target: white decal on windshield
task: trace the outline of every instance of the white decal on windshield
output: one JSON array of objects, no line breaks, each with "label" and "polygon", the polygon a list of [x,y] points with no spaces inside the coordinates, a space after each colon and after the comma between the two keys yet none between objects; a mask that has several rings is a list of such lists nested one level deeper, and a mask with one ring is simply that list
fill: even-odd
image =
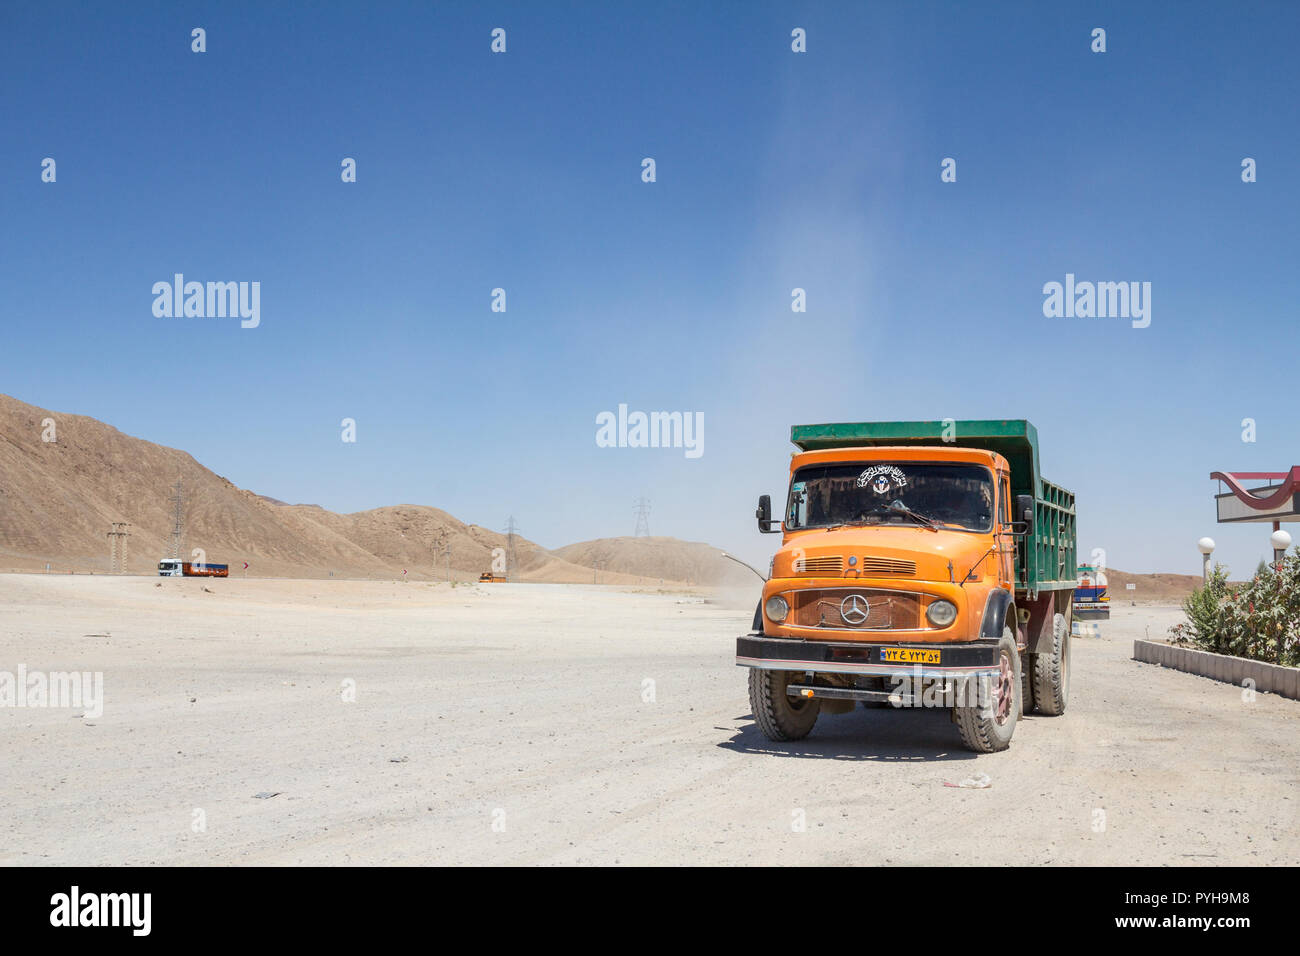
[{"label": "white decal on windshield", "polygon": [[898,467],[890,465],[875,465],[867,468],[860,474],[857,480],[857,487],[862,488],[870,487],[873,492],[879,495],[885,495],[895,488],[901,489],[907,485],[907,480],[904,474]]}]

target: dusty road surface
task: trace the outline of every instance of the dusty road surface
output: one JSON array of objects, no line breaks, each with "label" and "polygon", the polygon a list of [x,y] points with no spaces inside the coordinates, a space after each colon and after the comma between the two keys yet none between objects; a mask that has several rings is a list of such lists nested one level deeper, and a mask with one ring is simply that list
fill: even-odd
[{"label": "dusty road surface", "polygon": [[[1065,717],[1024,719],[1009,752],[979,757],[964,751],[946,713],[869,710],[822,718],[810,739],[789,746],[766,742],[750,719],[743,670],[733,665],[734,637],[748,628],[753,605],[705,603],[701,593],[563,585],[460,586],[338,581],[219,581],[0,574],[0,672],[101,671],[105,685],[102,716],[74,708],[0,708],[0,862],[12,864],[582,864],[1298,864],[1300,856],[1300,703],[1262,694],[1247,703],[1238,688],[1130,661],[1132,637],[1163,634],[1176,610],[1117,606],[1100,639],[1075,641],[1072,697]],[[992,778],[989,789],[945,788],[980,771]]]}]

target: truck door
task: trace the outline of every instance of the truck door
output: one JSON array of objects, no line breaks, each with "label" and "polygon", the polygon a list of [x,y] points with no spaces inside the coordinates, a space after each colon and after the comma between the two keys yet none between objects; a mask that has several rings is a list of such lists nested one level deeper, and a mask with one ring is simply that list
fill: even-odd
[{"label": "truck door", "polygon": [[1000,582],[1014,588],[1015,584],[1014,576],[1015,540],[1011,527],[1012,517],[1009,477],[1006,471],[998,471],[998,497],[996,542]]}]

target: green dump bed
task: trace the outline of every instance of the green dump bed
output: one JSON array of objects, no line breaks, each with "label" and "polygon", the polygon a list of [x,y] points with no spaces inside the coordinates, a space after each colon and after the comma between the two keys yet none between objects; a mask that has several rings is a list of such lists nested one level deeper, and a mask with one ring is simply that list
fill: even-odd
[{"label": "green dump bed", "polygon": [[791,441],[804,451],[858,447],[923,445],[951,448],[973,448],[997,452],[1009,461],[1012,495],[1032,495],[1035,501],[1036,519],[1032,540],[1022,542],[1017,548],[1016,562],[1017,590],[1027,592],[1031,600],[1040,591],[1074,589],[1077,576],[1077,552],[1075,502],[1073,493],[1040,477],[1037,429],[1027,420],[948,420],[940,421],[880,422],[803,425],[791,427]]}]

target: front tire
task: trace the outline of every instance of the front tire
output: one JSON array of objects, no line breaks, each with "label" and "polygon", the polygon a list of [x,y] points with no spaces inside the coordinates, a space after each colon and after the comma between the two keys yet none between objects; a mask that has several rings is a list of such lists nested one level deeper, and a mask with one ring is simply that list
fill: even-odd
[{"label": "front tire", "polygon": [[1056,613],[1053,622],[1053,638],[1051,652],[1035,654],[1034,669],[1034,694],[1038,712],[1048,716],[1058,716],[1064,713],[1068,699],[1070,672],[1070,622],[1064,614]]},{"label": "front tire", "polygon": [[804,738],[810,733],[819,715],[821,701],[813,699],[787,697],[786,688],[799,674],[793,672],[752,668],[749,674],[749,696],[754,719],[761,732],[771,741],[790,741]]},{"label": "front tire", "polygon": [[[985,694],[984,682],[980,682],[978,699],[972,703],[954,708],[954,716],[962,739],[967,748],[978,753],[991,753],[1005,750],[1009,747],[1022,706],[1022,676],[1020,658],[1010,627],[1005,627],[998,648],[999,668]],[[973,688],[967,687],[966,691],[969,696]]]}]

